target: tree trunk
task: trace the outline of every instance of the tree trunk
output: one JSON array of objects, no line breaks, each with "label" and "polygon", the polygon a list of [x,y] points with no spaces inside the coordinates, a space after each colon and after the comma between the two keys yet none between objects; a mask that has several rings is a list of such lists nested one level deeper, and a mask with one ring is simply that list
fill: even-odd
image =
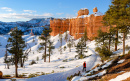
[{"label": "tree trunk", "polygon": [[18,68],[17,59],[17,54],[15,54],[15,77],[18,77],[18,73],[17,68]]},{"label": "tree trunk", "polygon": [[108,50],[110,51],[111,39],[110,35],[109,37],[109,45]]},{"label": "tree trunk", "polygon": [[117,51],[117,47],[118,41],[118,30],[116,31],[115,42],[115,51]]},{"label": "tree trunk", "polygon": [[20,60],[21,62],[20,66],[23,67],[23,63],[22,58]]},{"label": "tree trunk", "polygon": [[6,63],[5,65],[5,70],[6,68]]},{"label": "tree trunk", "polygon": [[125,53],[125,33],[123,33],[123,56]]},{"label": "tree trunk", "polygon": [[7,69],[11,69],[9,67],[9,63],[7,63]]},{"label": "tree trunk", "polygon": [[71,53],[71,49],[70,47],[70,51]]},{"label": "tree trunk", "polygon": [[45,50],[44,54],[45,54],[44,58],[44,62],[46,62],[46,47],[47,39],[45,39]]},{"label": "tree trunk", "polygon": [[49,52],[49,63],[50,61],[50,50]]}]

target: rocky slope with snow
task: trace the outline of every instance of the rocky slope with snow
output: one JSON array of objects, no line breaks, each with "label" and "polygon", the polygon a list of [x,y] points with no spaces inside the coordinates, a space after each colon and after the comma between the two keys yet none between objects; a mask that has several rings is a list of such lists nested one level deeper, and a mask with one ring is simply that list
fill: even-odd
[{"label": "rocky slope with snow", "polygon": [[12,28],[17,27],[19,27],[17,28],[23,31],[25,35],[29,34],[31,31],[32,28],[34,30],[32,30],[34,34],[40,35],[42,32],[41,32],[44,28],[42,27],[48,27],[50,24],[50,19],[54,19],[52,18],[36,18],[34,19],[29,20],[31,21],[21,22],[23,21],[13,22],[0,22],[0,34],[7,34]]}]

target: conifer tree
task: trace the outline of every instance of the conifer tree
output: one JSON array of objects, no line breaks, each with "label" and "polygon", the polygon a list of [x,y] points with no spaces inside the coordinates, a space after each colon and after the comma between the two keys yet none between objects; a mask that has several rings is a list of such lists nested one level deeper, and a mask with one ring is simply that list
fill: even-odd
[{"label": "conifer tree", "polygon": [[60,54],[62,54],[62,35],[60,30],[59,35],[60,45],[61,43],[60,48]]},{"label": "conifer tree", "polygon": [[14,62],[15,66],[15,76],[18,77],[18,70],[17,72],[18,66],[20,59],[22,59],[23,52],[24,50],[23,49],[25,46],[25,42],[23,38],[22,39],[23,32],[22,31],[17,29],[17,27],[15,28],[14,29],[10,35],[11,37],[10,36],[8,40],[9,44],[8,45],[12,48],[8,49],[9,53],[13,54],[12,55],[11,59],[12,58],[13,59],[12,62]]},{"label": "conifer tree", "polygon": [[86,44],[87,39],[88,41],[87,33],[86,29],[85,29],[83,37],[85,42],[85,46]]},{"label": "conifer tree", "polygon": [[38,48],[40,49],[44,49],[44,53],[42,57],[43,59],[44,57],[44,62],[46,62],[46,57],[47,45],[48,41],[50,37],[50,32],[52,31],[51,28],[44,28],[43,32],[39,38],[44,41],[41,43],[40,44],[45,47]]},{"label": "conifer tree", "polygon": [[117,29],[122,33],[123,33],[123,54],[125,54],[125,37],[126,39],[128,32],[129,34],[130,24],[130,0],[114,0],[112,1],[112,5],[110,5],[110,7],[107,12],[108,13],[109,11],[109,14],[106,14],[107,17],[109,17],[110,23],[110,24],[115,25],[116,25]]},{"label": "conifer tree", "polygon": [[65,40],[67,43],[68,38],[68,34],[66,30],[65,36]]},{"label": "conifer tree", "polygon": [[88,52],[84,50],[86,50],[85,41],[84,43],[84,39],[83,36],[76,46],[76,51],[78,54],[78,58],[82,59],[82,57],[83,59],[85,55],[84,54],[84,53]]},{"label": "conifer tree", "polygon": [[9,56],[7,52],[7,44],[6,47],[6,51],[4,57],[5,69],[7,64],[7,69],[9,69],[10,61],[11,58],[7,56]]},{"label": "conifer tree", "polygon": [[69,48],[69,52],[71,52],[72,42],[72,40],[70,38],[67,45]]},{"label": "conifer tree", "polygon": [[50,57],[52,53],[53,49],[55,49],[54,45],[53,47],[53,41],[52,43],[49,39],[48,44],[50,45],[48,46],[49,58],[49,63],[50,61]]},{"label": "conifer tree", "polygon": [[116,33],[115,27],[114,29],[113,27],[109,29],[109,33],[107,33],[108,46],[108,50],[110,51],[111,44],[112,45],[115,41],[115,37],[114,36]]},{"label": "conifer tree", "polygon": [[105,45],[106,45],[106,42],[105,42],[107,38],[107,32],[102,32],[102,30],[100,28],[98,31],[98,35],[99,36],[95,37],[96,44]]}]

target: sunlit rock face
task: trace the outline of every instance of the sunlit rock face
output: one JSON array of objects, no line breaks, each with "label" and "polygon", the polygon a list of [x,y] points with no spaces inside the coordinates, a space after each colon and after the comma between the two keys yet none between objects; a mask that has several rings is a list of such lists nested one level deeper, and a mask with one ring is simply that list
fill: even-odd
[{"label": "sunlit rock face", "polygon": [[67,31],[68,30],[70,34],[70,35],[74,36],[75,39],[81,38],[84,34],[85,30],[86,30],[88,38],[91,40],[93,40],[98,34],[97,30],[98,31],[100,28],[103,32],[107,32],[109,29],[109,27],[105,27],[102,23],[103,17],[103,15],[100,11],[99,13],[97,8],[96,6],[93,10],[94,13],[89,15],[87,14],[89,14],[89,10],[86,8],[81,9],[78,11],[78,15],[77,17],[69,18],[59,18],[51,20],[50,21],[50,27],[51,27],[53,31],[51,33],[52,36],[56,36],[57,34],[61,33],[61,34]]}]

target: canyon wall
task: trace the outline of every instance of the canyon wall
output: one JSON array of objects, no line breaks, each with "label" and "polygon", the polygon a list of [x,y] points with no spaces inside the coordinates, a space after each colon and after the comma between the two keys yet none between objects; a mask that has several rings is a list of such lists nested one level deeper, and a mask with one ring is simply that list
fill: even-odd
[{"label": "canyon wall", "polygon": [[103,16],[103,14],[99,12],[98,11],[98,10],[96,6],[93,10],[94,13],[90,15],[87,14],[89,14],[89,10],[85,8],[84,9],[80,9],[78,12],[78,16],[73,18],[68,19],[64,18],[66,19],[56,19],[50,20],[50,26],[52,29],[51,36],[55,36],[60,33],[62,34],[63,33],[67,31],[67,29],[70,33],[70,35],[74,36],[75,39],[81,38],[84,34],[85,30],[86,30],[88,38],[91,40],[93,40],[98,34],[97,30],[98,31],[100,28],[103,32],[107,32],[109,29],[109,27],[103,26],[102,22]]}]

